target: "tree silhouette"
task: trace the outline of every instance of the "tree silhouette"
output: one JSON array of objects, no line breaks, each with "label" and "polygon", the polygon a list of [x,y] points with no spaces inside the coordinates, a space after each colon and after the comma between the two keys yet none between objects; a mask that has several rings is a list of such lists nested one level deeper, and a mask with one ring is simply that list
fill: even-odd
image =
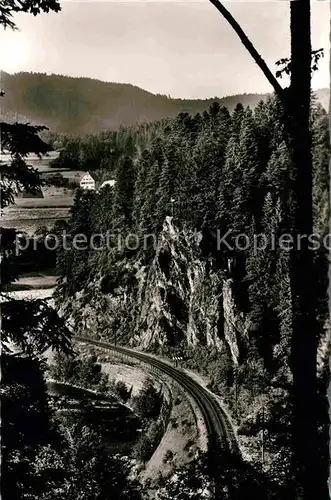
[{"label": "tree silhouette", "polygon": [[35,16],[42,13],[47,13],[51,11],[58,12],[61,10],[60,4],[58,0],[19,0],[21,1],[13,0],[3,0],[0,6],[0,25],[4,28],[17,29],[13,16],[18,13],[27,13],[31,14]]},{"label": "tree silhouette", "polygon": [[[19,260],[16,252],[17,232],[13,229],[0,228],[1,232],[0,252],[1,256],[1,278],[0,293],[2,301],[1,311],[2,315],[1,360],[4,373],[2,425],[6,435],[2,442],[4,482],[2,493],[3,499],[40,497],[44,491],[50,478],[35,482],[33,467],[39,447],[59,440],[53,427],[46,397],[46,389],[43,377],[44,366],[39,357],[50,347],[70,353],[71,348],[69,332],[54,310],[44,301],[30,301],[12,299],[6,295],[6,286],[18,277],[18,268]],[[1,152],[11,155],[9,163],[0,161],[1,209],[13,203],[15,194],[22,189],[33,191],[40,189],[42,182],[38,171],[28,166],[25,161],[29,152],[44,156],[51,148],[37,135],[46,128],[42,126],[32,126],[28,123],[9,123],[1,122],[0,127],[0,142]],[[0,25],[5,28],[16,29],[13,14],[20,12],[25,12],[36,15],[42,12],[59,11],[60,7],[56,0],[6,0],[0,4]]]}]

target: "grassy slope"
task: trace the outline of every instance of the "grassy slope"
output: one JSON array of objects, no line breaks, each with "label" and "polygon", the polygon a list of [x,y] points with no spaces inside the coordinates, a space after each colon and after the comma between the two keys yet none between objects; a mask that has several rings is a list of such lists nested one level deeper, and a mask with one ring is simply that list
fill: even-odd
[{"label": "grassy slope", "polygon": [[71,193],[50,197],[40,198],[16,198],[14,206],[10,207],[9,212],[16,212],[20,209],[57,208],[66,208],[72,206],[73,202],[73,198]]}]

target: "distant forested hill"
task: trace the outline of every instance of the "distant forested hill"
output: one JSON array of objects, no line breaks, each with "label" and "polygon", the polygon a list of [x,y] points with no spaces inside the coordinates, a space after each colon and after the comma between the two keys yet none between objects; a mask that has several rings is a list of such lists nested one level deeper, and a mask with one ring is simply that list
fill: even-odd
[{"label": "distant forested hill", "polygon": [[[11,119],[17,118],[45,124],[56,132],[85,134],[98,132],[104,130],[116,130],[121,125],[127,126],[139,123],[155,121],[167,117],[174,117],[180,112],[195,114],[208,108],[212,102],[216,101],[232,110],[238,102],[253,107],[262,99],[266,100],[267,94],[246,94],[200,100],[174,99],[164,95],[155,95],[134,85],[117,83],[108,83],[88,78],[76,78],[58,75],[49,75],[41,73],[19,73],[11,75],[2,71],[2,84],[6,94],[2,101],[1,114],[2,118]],[[318,93],[319,99],[324,107],[328,109],[329,89],[321,89]]]}]

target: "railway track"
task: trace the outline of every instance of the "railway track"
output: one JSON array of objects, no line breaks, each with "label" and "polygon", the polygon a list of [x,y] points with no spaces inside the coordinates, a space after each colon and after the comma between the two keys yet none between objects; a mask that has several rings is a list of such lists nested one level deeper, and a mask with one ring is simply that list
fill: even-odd
[{"label": "railway track", "polygon": [[193,398],[201,412],[204,419],[208,435],[209,446],[213,446],[218,445],[235,455],[240,455],[239,448],[231,425],[225,413],[213,395],[187,374],[167,363],[145,353],[138,352],[132,349],[113,345],[100,341],[92,340],[88,338],[75,335],[74,340],[106,349],[140,361],[169,376],[179,384]]}]

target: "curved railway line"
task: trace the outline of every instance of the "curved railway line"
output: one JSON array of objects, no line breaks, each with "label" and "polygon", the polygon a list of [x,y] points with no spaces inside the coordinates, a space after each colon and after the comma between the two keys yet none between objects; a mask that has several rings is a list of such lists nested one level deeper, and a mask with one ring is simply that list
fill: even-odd
[{"label": "curved railway line", "polygon": [[202,414],[207,429],[209,445],[213,446],[218,443],[223,448],[235,455],[240,455],[238,444],[232,427],[224,411],[219,404],[214,396],[206,389],[184,372],[152,356],[128,348],[117,346],[100,341],[92,340],[90,338],[75,336],[74,340],[92,345],[115,352],[124,356],[133,358],[147,364],[162,373],[170,377],[178,383],[194,400]]}]

